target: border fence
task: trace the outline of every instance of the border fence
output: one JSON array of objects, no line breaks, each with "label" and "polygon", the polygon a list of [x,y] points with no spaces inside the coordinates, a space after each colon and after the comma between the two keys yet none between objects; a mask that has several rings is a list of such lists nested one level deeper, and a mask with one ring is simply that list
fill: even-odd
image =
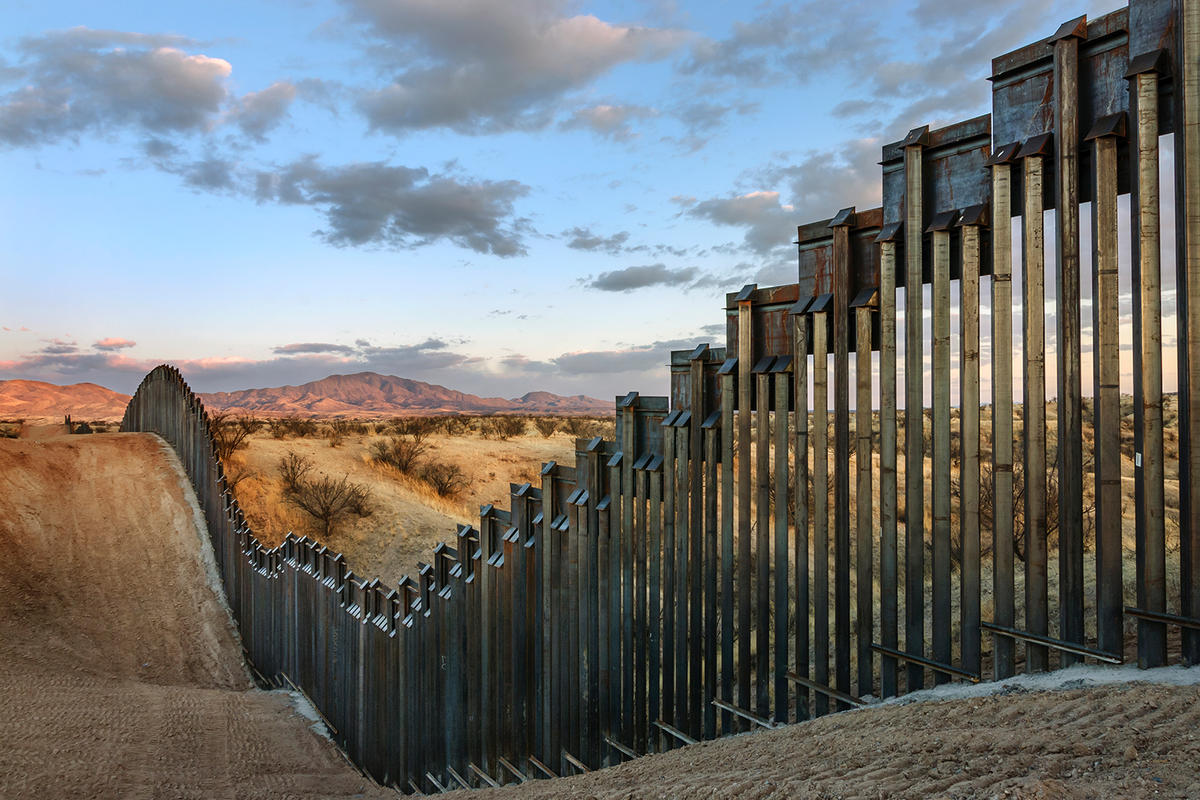
[{"label": "border fence", "polygon": [[[539,485],[513,485],[509,510],[489,506],[395,588],[351,574],[342,558],[313,540],[291,536],[274,550],[258,542],[225,483],[202,405],[172,366],[152,370],[129,404],[121,430],[158,432],[178,451],[204,508],[224,585],[250,662],[266,681],[288,681],[309,696],[353,761],[384,784],[422,793],[577,773],[702,739],[799,720],[951,680],[980,681],[1080,662],[1200,663],[1200,378],[1200,5],[1195,0],[1132,0],[1126,9],[1066,22],[1052,36],[992,60],[993,113],[938,129],[920,128],[882,149],[882,206],[798,226],[798,282],[728,295],[726,345],[672,353],[669,397],[618,397],[616,441],[577,440],[575,465],[544,464]],[[1174,257],[1178,364],[1179,519],[1166,520],[1162,326],[1164,255]],[[1122,490],[1119,284],[1133,285],[1133,492]],[[1175,249],[1161,248],[1160,197],[1173,197]],[[1053,264],[1055,348],[1047,353],[1047,260]],[[1160,140],[1172,134],[1174,181],[1160,187]],[[990,352],[990,405],[981,407],[981,352]],[[1084,404],[1083,343],[1090,345],[1092,401]],[[1056,425],[1048,424],[1046,379],[1056,380]],[[1081,207],[1090,213],[1091,241],[1081,241]],[[1132,511],[1132,547],[1123,538],[1122,515]],[[1085,526],[1085,486],[1095,498]],[[1084,413],[1095,438],[1085,448]]]}]

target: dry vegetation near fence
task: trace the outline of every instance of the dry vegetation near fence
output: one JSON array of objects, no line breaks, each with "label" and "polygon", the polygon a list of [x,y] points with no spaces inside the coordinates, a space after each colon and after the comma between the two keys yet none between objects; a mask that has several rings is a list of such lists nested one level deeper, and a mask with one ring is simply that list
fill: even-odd
[{"label": "dry vegetation near fence", "polygon": [[[556,418],[552,427],[547,418],[455,416],[382,420],[314,420],[288,418],[259,421],[227,416],[219,421],[230,431],[217,436],[222,443],[237,439],[223,463],[244,511],[263,544],[277,544],[289,530],[317,537],[334,551],[343,552],[354,573],[394,584],[404,574],[415,574],[418,562],[430,560],[435,544],[452,539],[457,524],[477,524],[481,504],[509,507],[510,483],[537,482],[542,463],[552,460],[573,465],[576,437],[614,436],[612,418]],[[304,511],[281,467],[290,458],[308,463],[304,481],[342,481],[365,492],[363,516],[352,510],[333,519],[327,530],[325,520]]]}]

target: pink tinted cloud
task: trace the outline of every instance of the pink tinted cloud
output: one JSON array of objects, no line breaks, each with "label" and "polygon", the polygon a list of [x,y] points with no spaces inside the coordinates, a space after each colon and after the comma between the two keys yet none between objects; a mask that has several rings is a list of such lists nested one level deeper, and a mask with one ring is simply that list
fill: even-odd
[{"label": "pink tinted cloud", "polygon": [[133,347],[137,344],[134,341],[117,337],[108,337],[94,343],[93,346],[96,350],[111,352]]}]

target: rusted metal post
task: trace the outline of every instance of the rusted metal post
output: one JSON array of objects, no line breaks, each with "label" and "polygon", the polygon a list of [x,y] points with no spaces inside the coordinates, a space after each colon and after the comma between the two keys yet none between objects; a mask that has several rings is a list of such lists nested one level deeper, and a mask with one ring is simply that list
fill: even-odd
[{"label": "rusted metal post", "polygon": [[986,207],[976,206],[965,210],[960,220],[962,264],[960,284],[960,433],[961,449],[960,472],[960,563],[961,666],[968,672],[979,675],[981,662],[980,512],[980,340],[979,336],[981,227],[984,223]]},{"label": "rusted metal post", "polygon": [[1095,487],[1096,515],[1097,632],[1099,649],[1114,654],[1123,653],[1122,511],[1120,378],[1119,343],[1118,222],[1117,208],[1118,186],[1117,140],[1124,136],[1125,116],[1124,112],[1099,121],[1088,137],[1094,141],[1094,183],[1092,195],[1094,375]]},{"label": "rusted metal post", "polygon": [[[851,259],[849,240],[849,231],[855,220],[855,208],[840,210],[832,222],[833,284],[834,405],[834,436],[835,628],[835,669],[836,689],[848,695],[851,691],[850,575],[851,571],[850,536],[850,501],[849,338],[849,302]],[[837,709],[846,710],[848,705],[840,702]]]},{"label": "rusted metal post", "polygon": [[[559,567],[557,556],[557,538],[552,526],[556,511],[555,500],[554,462],[548,462],[541,471],[542,523],[539,547],[539,565],[541,572],[540,630],[541,634],[541,677],[539,717],[540,721],[542,751],[538,754],[542,759],[557,763],[560,745],[555,692],[557,685],[554,659],[555,595],[553,588],[556,584],[555,572]],[[484,567],[488,556],[484,539],[481,535],[482,561],[476,578],[485,578],[487,571]],[[491,679],[485,665],[481,677],[481,689]],[[480,583],[480,597],[486,596],[486,584]],[[483,736],[487,728],[482,728]]]},{"label": "rusted metal post", "polygon": [[673,556],[675,563],[675,588],[673,601],[675,621],[674,663],[670,666],[675,676],[675,724],[682,729],[690,731],[688,700],[688,586],[689,566],[687,557],[690,534],[690,518],[688,469],[690,460],[688,426],[692,412],[684,410],[676,419],[674,429],[671,433],[676,441],[675,484],[675,538]]},{"label": "rusted metal post", "polygon": [[790,376],[789,371],[791,359],[784,355],[776,359],[773,369],[775,389],[774,438],[773,444],[774,466],[774,583],[773,602],[774,644],[773,676],[774,720],[781,723],[787,722],[789,709],[789,683],[786,677],[789,667],[789,620],[788,597],[789,593],[788,572],[789,496],[788,433]]},{"label": "rusted metal post", "polygon": [[774,359],[764,358],[755,368],[757,387],[755,461],[756,506],[755,569],[755,709],[760,717],[771,714],[769,693],[770,689],[770,541],[770,376],[767,371]]},{"label": "rusted metal post", "polygon": [[[720,632],[721,648],[720,693],[723,698],[733,697],[734,677],[734,554],[735,550],[734,521],[734,381],[738,360],[730,357],[719,369],[721,388],[721,476],[720,493],[721,541],[721,628]],[[722,734],[732,733],[733,717],[729,712],[723,712],[721,726]]]},{"label": "rusted metal post", "polygon": [[688,428],[690,460],[689,465],[690,517],[689,547],[686,556],[688,564],[688,679],[688,716],[693,737],[702,737],[702,721],[708,710],[702,707],[702,659],[704,603],[703,594],[704,564],[704,459],[702,426],[707,414],[704,389],[704,367],[707,360],[707,346],[701,345],[692,354],[690,364],[691,390],[690,406],[691,416]]},{"label": "rusted metal post", "polygon": [[[898,649],[897,466],[896,299],[896,237],[901,226],[892,224],[879,235],[881,265],[880,314],[881,333],[880,354],[880,618],[882,644],[893,651]],[[881,696],[890,697],[898,694],[897,659],[886,655],[881,658]]]},{"label": "rusted metal post", "polygon": [[[932,618],[933,660],[943,664],[951,663],[951,598],[950,447],[950,228],[955,220],[955,213],[937,214],[929,228],[932,238],[932,505],[933,516],[932,537]],[[950,676],[934,671],[934,684],[945,683]]]},{"label": "rusted metal post", "polygon": [[711,702],[717,695],[717,650],[719,634],[717,626],[717,581],[719,550],[718,535],[718,466],[719,462],[718,443],[721,414],[720,410],[712,412],[704,422],[704,551],[702,561],[704,568],[704,615],[703,628],[704,650],[703,683],[705,708],[703,726],[703,738],[708,739],[716,738],[716,709]]},{"label": "rusted metal post", "polygon": [[856,496],[856,592],[857,609],[856,630],[857,654],[857,696],[873,694],[873,658],[872,654],[874,605],[873,590],[873,510],[872,483],[873,461],[872,385],[872,318],[877,298],[874,289],[869,289],[870,296],[855,298],[856,328],[856,451],[857,473]]},{"label": "rusted metal post", "polygon": [[[1079,42],[1087,37],[1087,16],[1065,23],[1051,39],[1054,49],[1056,224],[1058,444],[1059,495],[1058,500],[1060,638],[1069,643],[1084,643],[1083,500],[1082,414],[1079,207]],[[1063,651],[1060,662],[1064,668],[1082,659]]]},{"label": "rusted metal post", "polygon": [[[793,548],[794,580],[796,599],[795,612],[795,670],[801,677],[809,678],[809,520],[808,497],[809,490],[808,447],[808,322],[805,312],[809,300],[801,300],[791,309],[793,344],[794,416],[794,487],[792,496],[795,507]],[[797,685],[797,718],[802,721],[810,716],[808,688]]]},{"label": "rusted metal post", "polygon": [[[1030,632],[1044,636],[1048,633],[1046,497],[1045,326],[1044,305],[1044,226],[1043,219],[1044,163],[1050,143],[1049,134],[1026,141],[1019,154],[1024,166],[1023,251],[1024,382],[1023,387],[1024,432],[1026,627]],[[1027,643],[1027,672],[1045,671],[1048,666],[1048,651],[1043,645]]]},{"label": "rusted metal post", "polygon": [[641,466],[634,472],[637,488],[636,498],[634,559],[635,594],[633,611],[634,643],[635,647],[633,704],[634,710],[634,729],[633,746],[639,752],[647,752],[648,722],[647,674],[648,658],[648,644],[647,637],[649,624],[647,603],[649,516],[648,498],[651,477],[645,468],[651,457],[648,452],[642,454],[637,463]]},{"label": "rusted metal post", "polygon": [[[737,365],[738,372],[737,423],[737,493],[738,522],[737,541],[738,647],[737,657],[738,703],[744,709],[754,705],[751,690],[751,489],[751,375],[753,351],[752,344],[753,329],[751,299],[757,285],[748,285],[737,295],[738,323],[738,342]],[[742,722],[737,722],[742,730],[746,727]]]},{"label": "rusted metal post", "polygon": [[[905,424],[906,454],[905,567],[905,650],[920,656],[924,651],[924,514],[925,492],[924,488],[923,305],[923,284],[922,267],[924,216],[922,161],[923,151],[928,135],[928,125],[910,132],[903,142],[905,179],[904,229],[905,239]],[[908,662],[906,690],[912,691],[924,686],[923,668],[919,664]]]},{"label": "rusted metal post", "polygon": [[634,465],[637,459],[636,410],[638,399],[636,393],[630,392],[622,402],[624,414],[621,471],[622,510],[620,535],[622,626],[621,698],[622,740],[626,742],[634,741],[634,665],[635,661],[634,628],[634,541],[636,536],[634,525],[636,504],[640,501],[634,479]]},{"label": "rusted metal post", "polygon": [[[992,277],[991,281],[992,363],[993,575],[993,620],[996,624],[1012,628],[1015,622],[1013,446],[1012,235],[1012,161],[1020,147],[1016,143],[997,147],[990,160],[992,171]],[[997,680],[1013,676],[1015,669],[1014,642],[1004,637],[993,637],[993,676]]]},{"label": "rusted metal post", "polygon": [[[662,573],[662,688],[661,692],[662,712],[661,719],[671,724],[675,723],[675,606],[676,584],[675,560],[676,500],[675,480],[676,468],[676,450],[673,423],[679,412],[673,412],[662,423],[663,456],[664,460],[662,472],[663,494]],[[660,736],[659,741],[665,747],[673,746],[672,740]]]},{"label": "rusted metal post", "polygon": [[[828,437],[828,352],[827,347],[828,311],[822,310],[813,314],[813,357],[814,361],[813,438],[814,461],[813,468],[813,648],[814,663],[813,677],[818,685],[829,686],[829,579],[828,472],[829,468]],[[815,713],[819,716],[829,712],[828,696],[819,692],[815,698]]]},{"label": "rusted metal post", "polygon": [[[649,651],[647,704],[649,721],[653,722],[661,717],[662,637],[660,620],[662,609],[662,466],[663,460],[661,455],[655,455],[648,466],[649,476],[649,526],[648,647]],[[658,737],[657,733],[648,730],[644,753],[651,750]]]},{"label": "rusted metal post", "polygon": [[[1161,317],[1161,281],[1159,207],[1158,102],[1158,59],[1151,54],[1150,58],[1138,57],[1131,62],[1131,103],[1136,109],[1135,149],[1136,201],[1134,211],[1134,228],[1138,246],[1134,281],[1140,289],[1140,339],[1136,345],[1141,353],[1140,380],[1143,411],[1141,465],[1143,492],[1139,513],[1143,529],[1139,538],[1142,570],[1138,584],[1143,593],[1138,607],[1153,612],[1166,612],[1165,559],[1165,513]],[[1166,627],[1164,623],[1138,618],[1138,665],[1146,669],[1166,664]]]},{"label": "rusted metal post", "polygon": [[[1192,438],[1200,434],[1200,4],[1179,3],[1178,50],[1175,88],[1178,112],[1175,117],[1174,154],[1176,173],[1177,303],[1180,392],[1180,428],[1181,614],[1200,620],[1200,447]],[[1200,664],[1200,631],[1184,627],[1182,631],[1182,654],[1184,662],[1191,665]]]}]

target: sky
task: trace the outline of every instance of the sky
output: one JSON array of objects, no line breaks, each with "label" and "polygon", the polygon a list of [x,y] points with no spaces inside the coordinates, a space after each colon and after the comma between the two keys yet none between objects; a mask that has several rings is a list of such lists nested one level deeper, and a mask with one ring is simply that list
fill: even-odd
[{"label": "sky", "polygon": [[989,111],[990,58],[1052,33],[1064,19],[1109,12],[1119,3],[825,2],[794,3],[558,2],[554,0],[266,0],[104,3],[9,0],[0,51],[0,274],[0,377],[96,383],[129,393],[156,363],[175,363],[198,392],[273,386],[366,370],[424,380],[469,392],[512,397],[535,389],[605,398],[631,391],[665,393],[670,350],[723,342],[724,294],[743,285],[795,282],[795,225],[879,204],[880,148],[921,124],[936,127]]}]

